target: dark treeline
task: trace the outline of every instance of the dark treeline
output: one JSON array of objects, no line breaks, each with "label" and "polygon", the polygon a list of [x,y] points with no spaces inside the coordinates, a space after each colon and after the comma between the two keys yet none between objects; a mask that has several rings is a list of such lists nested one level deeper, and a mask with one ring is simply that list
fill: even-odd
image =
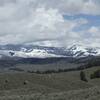
[{"label": "dark treeline", "polygon": [[34,73],[43,74],[56,73],[66,72],[73,71],[78,71],[82,70],[93,67],[98,66],[100,66],[100,57],[96,57],[98,58],[93,58],[88,61],[80,66],[76,68],[64,69],[50,70],[42,71],[36,70],[38,71],[27,71],[30,73]]},{"label": "dark treeline", "polygon": [[[16,64],[32,64],[37,65],[35,64],[40,64],[40,67],[42,63],[42,66],[45,64],[49,65],[47,66],[49,67],[53,66],[50,64],[52,63],[54,67],[57,66],[64,66],[61,68],[59,68],[55,70],[51,70],[41,71],[40,70],[34,71],[35,70],[31,71],[29,71],[27,72],[34,73],[43,73],[41,74],[45,73],[43,74],[52,73],[58,73],[63,72],[74,71],[81,70],[92,67],[96,66],[100,66],[100,57],[90,57],[86,58],[82,58],[84,59],[80,58],[79,59],[69,58],[71,59],[67,58],[55,58],[51,59],[53,58],[43,59],[34,59],[36,58],[32,59],[34,58],[26,59],[20,59],[22,58],[15,59],[11,60],[13,59],[0,60],[0,68],[10,67],[9,68],[10,70],[23,71],[25,71],[19,68],[15,68],[16,66]],[[81,65],[74,67],[73,68],[67,65],[70,61],[70,63],[76,63]]]}]

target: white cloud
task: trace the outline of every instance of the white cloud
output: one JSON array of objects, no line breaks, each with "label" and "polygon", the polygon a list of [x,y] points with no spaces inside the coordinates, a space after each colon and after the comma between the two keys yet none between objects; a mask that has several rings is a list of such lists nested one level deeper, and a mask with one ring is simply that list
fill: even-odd
[{"label": "white cloud", "polygon": [[70,15],[77,14],[81,14],[79,13],[84,14],[99,15],[100,15],[100,2],[96,2],[100,0],[76,0],[78,1],[74,0],[58,0],[60,1],[56,0],[49,0],[51,1],[47,0],[38,0],[39,3],[37,3],[37,0],[33,0],[35,1],[33,2],[39,6],[45,6],[47,8],[51,7],[54,8],[59,9],[60,12],[64,14],[72,14]]},{"label": "white cloud", "polygon": [[90,34],[91,32],[91,37],[96,38],[100,38],[100,27],[98,27],[92,26],[88,31]]},{"label": "white cloud", "polygon": [[[77,0],[77,2],[74,0],[49,0],[51,1],[47,0],[0,0],[0,42],[1,44],[14,43],[29,43],[31,42],[36,44],[54,46],[65,46],[69,44],[76,43],[85,43],[89,40],[83,38],[86,31],[82,32],[77,32],[73,31],[74,28],[84,24],[87,24],[88,22],[87,20],[82,18],[73,20],[68,20],[63,18],[63,14],[69,14],[67,15],[74,14],[85,14],[96,15],[100,15],[100,8],[98,3],[94,2],[94,0]],[[91,28],[88,32],[93,33],[96,35],[95,38],[97,37],[99,30],[95,28]]]}]

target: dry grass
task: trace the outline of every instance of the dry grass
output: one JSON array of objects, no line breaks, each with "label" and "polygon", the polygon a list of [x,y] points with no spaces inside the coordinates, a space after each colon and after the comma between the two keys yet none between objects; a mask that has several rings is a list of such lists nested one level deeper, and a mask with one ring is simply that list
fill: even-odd
[{"label": "dry grass", "polygon": [[43,74],[25,73],[1,73],[0,76],[0,100],[99,100],[100,96],[100,88],[99,83],[100,85],[100,79],[95,79],[91,80],[89,77],[91,73],[95,70],[99,69],[100,67],[93,67],[95,68],[86,69],[85,71],[87,79],[88,77],[88,82],[81,81],[79,76],[80,72],[80,71],[65,72],[61,73],[47,74]]}]

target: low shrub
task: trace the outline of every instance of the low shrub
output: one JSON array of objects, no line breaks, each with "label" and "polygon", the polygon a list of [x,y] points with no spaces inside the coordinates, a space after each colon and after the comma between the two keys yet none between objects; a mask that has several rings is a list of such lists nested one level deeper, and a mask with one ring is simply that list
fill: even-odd
[{"label": "low shrub", "polygon": [[93,72],[90,76],[91,79],[98,78],[100,78],[100,70],[97,70]]},{"label": "low shrub", "polygon": [[81,71],[80,74],[80,79],[83,81],[87,82],[87,79],[84,71]]}]

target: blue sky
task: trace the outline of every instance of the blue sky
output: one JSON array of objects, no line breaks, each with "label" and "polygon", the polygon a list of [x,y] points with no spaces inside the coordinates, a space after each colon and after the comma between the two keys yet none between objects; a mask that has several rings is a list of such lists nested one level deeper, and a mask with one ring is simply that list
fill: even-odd
[{"label": "blue sky", "polygon": [[100,15],[91,15],[82,14],[78,15],[71,15],[73,16],[69,15],[71,16],[67,15],[63,15],[63,16],[65,19],[66,20],[73,20],[81,18],[88,20],[88,23],[80,26],[81,27],[76,28],[75,30],[79,31],[82,30],[88,29],[93,26],[98,27],[100,26]]},{"label": "blue sky", "polygon": [[66,47],[70,45],[76,44],[99,47],[100,39],[100,0],[52,0],[0,0],[0,44],[19,44],[28,43],[37,45],[52,46],[61,46]]}]

